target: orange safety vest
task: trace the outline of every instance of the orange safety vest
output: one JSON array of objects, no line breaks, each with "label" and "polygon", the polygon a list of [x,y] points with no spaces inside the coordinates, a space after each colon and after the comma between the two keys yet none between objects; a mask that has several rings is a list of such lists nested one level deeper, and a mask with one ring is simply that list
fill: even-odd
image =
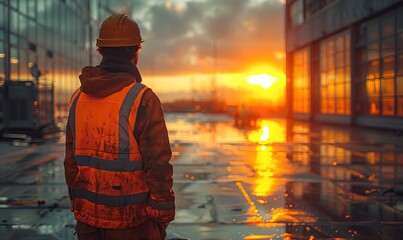
[{"label": "orange safety vest", "polygon": [[72,200],[72,210],[77,220],[98,228],[120,229],[133,227],[141,224],[147,220],[147,205],[149,201],[149,191],[144,179],[143,163],[138,144],[133,134],[135,128],[137,111],[142,97],[147,87],[140,83],[136,82],[125,87],[121,90],[106,97],[99,98],[86,94],[79,89],[74,93],[70,102],[70,113],[69,118],[71,130],[74,139],[73,144],[74,157],[79,170],[73,186],[69,193]]}]

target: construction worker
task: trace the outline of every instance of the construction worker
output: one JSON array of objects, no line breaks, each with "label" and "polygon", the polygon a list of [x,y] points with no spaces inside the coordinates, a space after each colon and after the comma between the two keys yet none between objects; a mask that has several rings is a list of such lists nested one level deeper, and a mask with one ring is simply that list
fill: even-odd
[{"label": "construction worker", "polygon": [[69,117],[66,130],[66,154],[64,163],[66,180],[72,205],[72,211],[77,221],[76,230],[79,239],[149,239],[156,240],[165,238],[167,225],[174,219],[175,212],[172,174],[174,169],[170,163],[171,153],[167,130],[159,98],[151,89],[142,84],[142,78],[136,66],[143,41],[137,23],[124,15],[112,15],[102,23],[96,45],[103,58],[97,67],[90,66],[84,67],[80,76],[81,87],[75,91],[71,99]]}]

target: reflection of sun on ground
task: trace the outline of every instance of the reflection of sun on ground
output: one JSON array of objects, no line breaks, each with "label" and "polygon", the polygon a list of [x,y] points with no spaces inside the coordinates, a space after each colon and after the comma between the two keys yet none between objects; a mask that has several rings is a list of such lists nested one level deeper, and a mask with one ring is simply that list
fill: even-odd
[{"label": "reflection of sun on ground", "polygon": [[303,222],[307,223],[311,222],[315,222],[317,221],[317,217],[315,217],[304,211],[293,209],[281,208],[279,208],[272,211],[272,218],[270,222],[282,223],[299,222]]},{"label": "reflection of sun on ground", "polygon": [[276,142],[285,142],[285,127],[277,121],[265,120],[260,120],[257,124],[259,128],[248,133],[248,140],[255,143],[259,144],[256,148],[256,156],[250,164],[255,169],[256,173],[255,179],[253,181],[253,194],[256,196],[265,198],[273,194],[278,189],[279,180],[276,176],[288,170],[285,164],[281,164],[280,160],[275,158],[272,154],[275,150],[271,143]]},{"label": "reflection of sun on ground", "polygon": [[[257,143],[261,145],[266,145],[275,142],[279,143],[283,143],[286,141],[285,130],[285,126],[283,122],[276,121],[263,119],[264,120],[260,120],[256,123],[259,128],[257,130],[253,130],[248,133],[247,137],[250,142]],[[264,150],[263,147],[262,150]]]}]

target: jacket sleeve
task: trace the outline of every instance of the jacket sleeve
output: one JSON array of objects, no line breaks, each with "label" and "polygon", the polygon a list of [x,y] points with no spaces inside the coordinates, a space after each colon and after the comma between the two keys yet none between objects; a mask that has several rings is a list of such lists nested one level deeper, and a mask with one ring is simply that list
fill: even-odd
[{"label": "jacket sleeve", "polygon": [[168,223],[174,219],[175,213],[174,194],[172,189],[173,183],[173,168],[169,161],[172,155],[166,126],[160,100],[150,88],[144,94],[138,110],[135,134],[138,141],[144,164],[145,180],[149,188],[150,194],[150,198],[148,203],[147,210],[149,217],[157,222]]},{"label": "jacket sleeve", "polygon": [[73,138],[70,126],[70,124],[69,120],[68,120],[66,128],[66,141],[65,156],[64,163],[65,177],[66,181],[69,191],[73,188],[73,185],[78,173],[78,167],[74,159],[73,142]]}]

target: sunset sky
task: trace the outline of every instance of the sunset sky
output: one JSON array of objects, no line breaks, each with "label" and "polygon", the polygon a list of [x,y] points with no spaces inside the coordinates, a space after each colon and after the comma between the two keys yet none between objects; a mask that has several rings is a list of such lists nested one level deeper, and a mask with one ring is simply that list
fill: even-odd
[{"label": "sunset sky", "polygon": [[207,98],[213,87],[213,79],[216,79],[217,96],[232,103],[249,103],[255,100],[263,100],[277,102],[283,97],[283,91],[285,83],[284,24],[284,1],[280,0],[172,0],[168,1],[154,0],[126,1],[126,6],[116,6],[117,10],[122,12],[132,9],[130,16],[139,23],[144,41],[139,66],[145,84],[151,87],[160,97],[162,101],[169,101],[186,98]]}]

